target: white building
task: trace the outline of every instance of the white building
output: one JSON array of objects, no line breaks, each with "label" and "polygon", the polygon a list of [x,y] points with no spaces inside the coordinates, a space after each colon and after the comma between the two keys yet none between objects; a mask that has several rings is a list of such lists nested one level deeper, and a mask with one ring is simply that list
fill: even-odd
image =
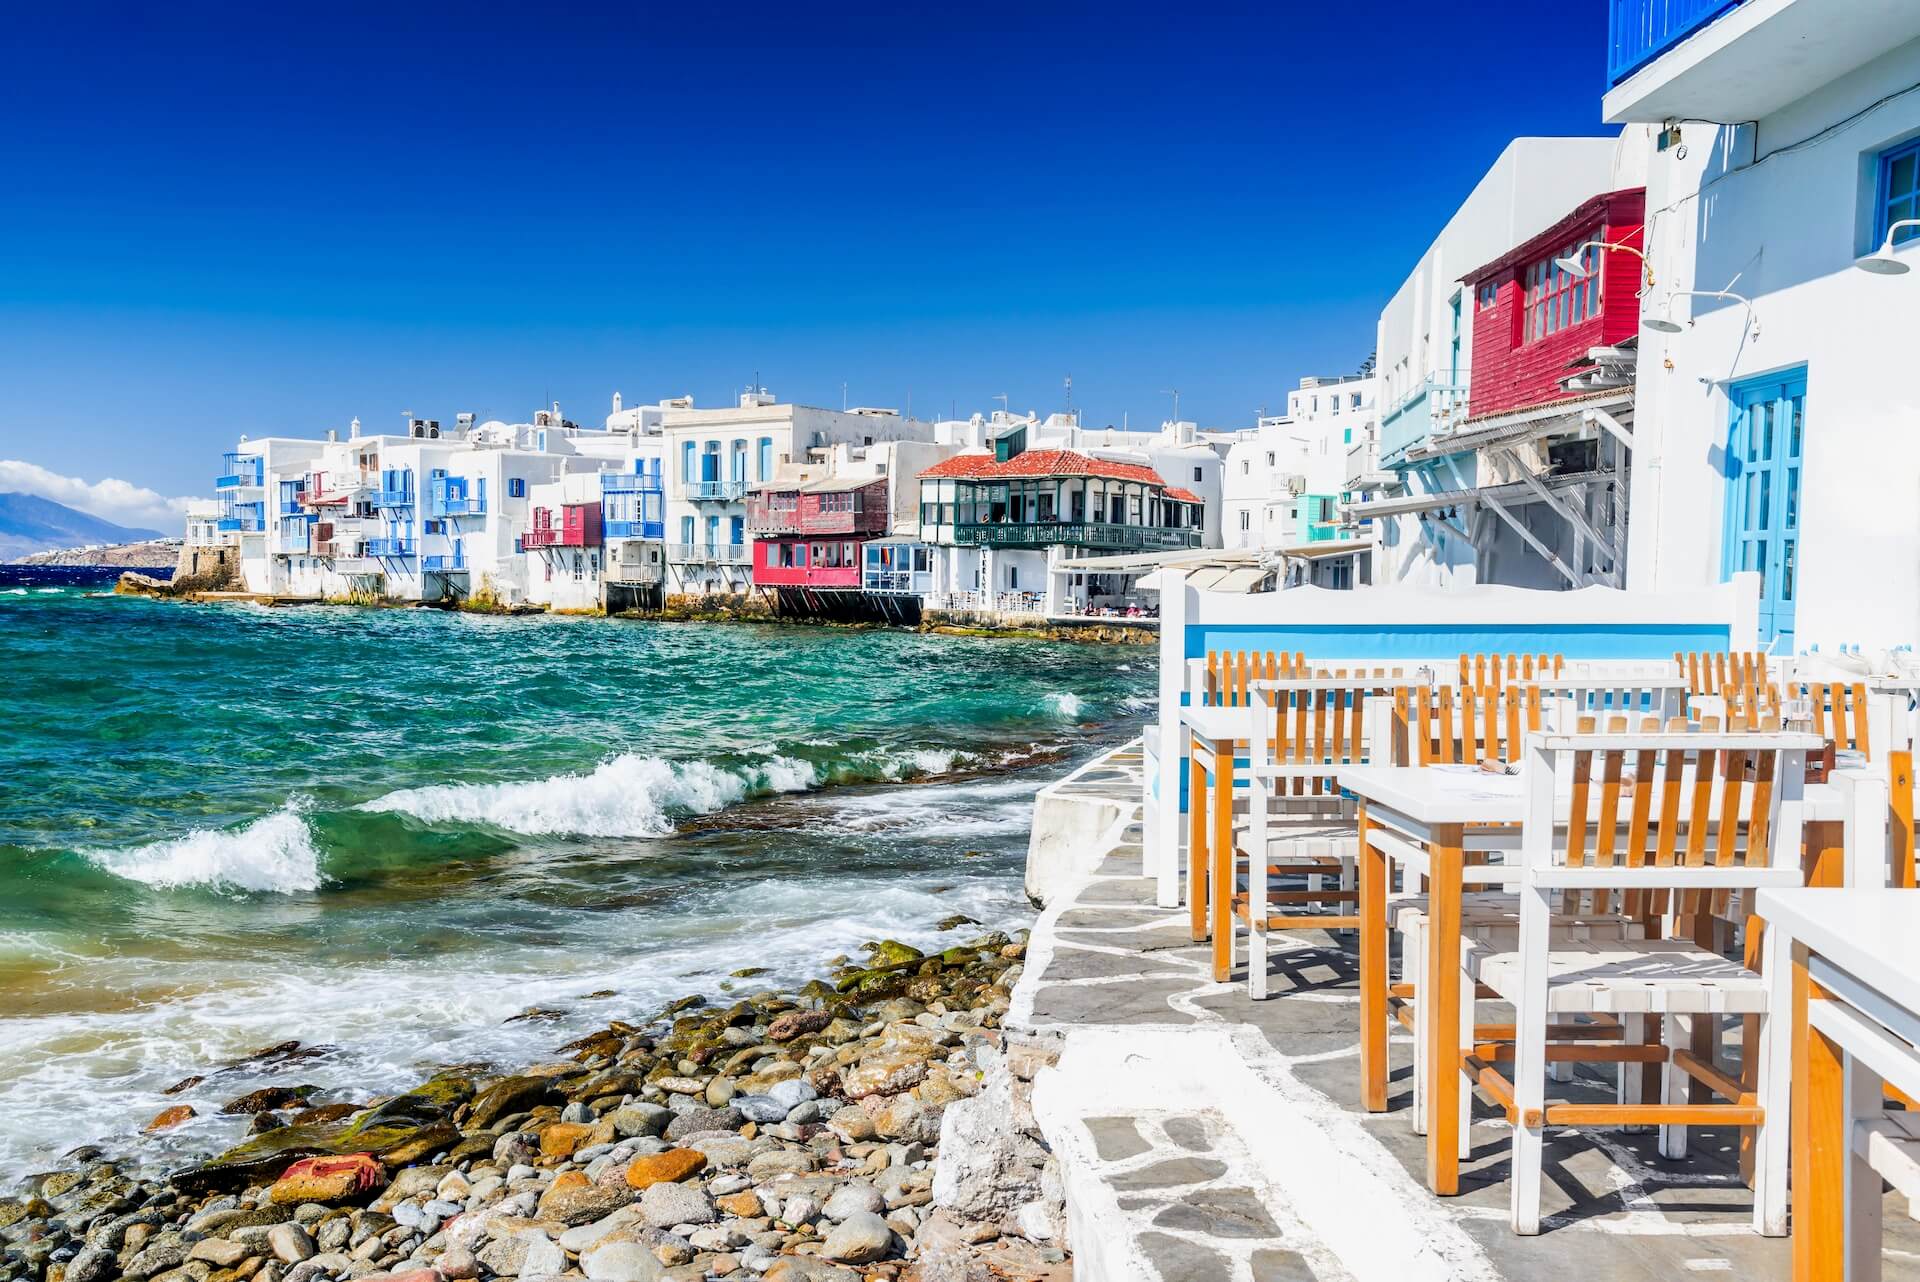
[{"label": "white building", "polygon": [[[1370,497],[1446,492],[1458,484],[1440,468],[1410,463],[1408,451],[1464,420],[1472,367],[1473,306],[1460,277],[1545,229],[1589,197],[1621,186],[1615,138],[1519,138],[1510,143],[1444,226],[1379,316],[1376,339],[1376,430],[1371,442],[1362,437],[1349,457],[1345,489]],[[1374,581],[1443,584],[1475,582],[1481,555],[1474,542],[1502,539],[1502,534],[1473,529],[1454,513],[1424,521],[1408,516],[1376,518]]]},{"label": "white building", "polygon": [[[1892,227],[1920,212],[1920,5],[1900,0],[1745,0],[1701,25],[1634,27],[1635,41],[1614,47],[1605,118],[1666,128],[1649,151],[1647,243],[1655,285],[1645,300],[1645,317],[1679,332],[1643,327],[1639,350],[1629,583],[1641,591],[1685,591],[1751,568],[1762,573],[1761,634],[1780,653],[1858,643],[1874,649],[1915,642],[1920,630],[1920,531],[1914,500],[1920,489],[1920,382],[1915,380],[1914,331],[1920,301],[1920,227],[1901,227],[1891,253],[1878,255]],[[1859,270],[1855,259],[1872,255],[1879,271]]]},{"label": "white building", "polygon": [[1255,428],[1235,435],[1226,452],[1222,487],[1223,547],[1284,554],[1296,581],[1334,587],[1350,587],[1368,582],[1370,550],[1363,534],[1345,528],[1342,504],[1354,496],[1349,481],[1349,454],[1374,441],[1374,380],[1368,375],[1333,377],[1305,377],[1289,395],[1287,414],[1260,418]]},{"label": "white building", "polygon": [[687,401],[664,403],[661,424],[665,455],[666,590],[679,593],[745,592],[752,583],[752,552],[746,497],[749,487],[775,480],[782,465],[805,462],[811,452],[839,445],[864,447],[895,440],[933,441],[933,425],[904,418],[895,410],[865,408],[837,411],[780,403],[762,389],[743,392],[736,407],[699,409]]},{"label": "white building", "polygon": [[[542,510],[534,501],[535,491],[571,475],[594,492],[592,597],[598,603],[603,570],[623,559],[602,551],[602,526],[625,539],[660,536],[661,454],[656,415],[615,412],[613,430],[581,428],[554,409],[539,411],[530,424],[475,423],[464,414],[449,429],[429,419],[411,419],[404,433],[365,435],[356,419],[343,438],[334,430],[323,439],[270,438],[240,443],[217,482],[223,505],[219,528],[239,540],[242,579],[248,590],[268,594],[327,598],[361,596],[409,600],[462,598],[481,592],[505,604],[552,601],[543,550],[528,557],[525,536]],[[602,504],[615,514],[601,521]]]},{"label": "white building", "polygon": [[1223,445],[1204,439],[1193,422],[1167,423],[1157,432],[1083,428],[1072,414],[1014,415],[1004,413],[938,424],[942,441],[962,447],[960,453],[921,477],[921,532],[933,552],[930,608],[1021,614],[1072,615],[1131,603],[1138,571],[1108,575],[1059,569],[1060,563],[1085,557],[1220,546]]}]

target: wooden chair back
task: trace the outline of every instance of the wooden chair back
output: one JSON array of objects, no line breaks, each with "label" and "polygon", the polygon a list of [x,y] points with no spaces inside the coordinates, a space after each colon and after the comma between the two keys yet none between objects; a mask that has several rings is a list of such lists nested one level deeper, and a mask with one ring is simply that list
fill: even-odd
[{"label": "wooden chair back", "polygon": [[1270,740],[1249,745],[1253,768],[1269,770],[1274,777],[1273,797],[1289,812],[1337,810],[1341,814],[1351,813],[1351,805],[1341,799],[1336,776],[1342,766],[1405,761],[1407,736],[1398,715],[1397,697],[1425,687],[1419,682],[1397,677],[1313,677],[1263,682],[1251,691],[1257,716],[1266,715],[1273,729]]},{"label": "wooden chair back", "polygon": [[1689,696],[1716,696],[1725,700],[1729,717],[1739,715],[1750,719],[1778,710],[1779,687],[1772,681],[1765,655],[1759,652],[1692,652],[1674,654],[1677,673],[1687,679]]},{"label": "wooden chair back", "polygon": [[1873,755],[1869,727],[1870,699],[1865,682],[1830,681],[1797,683],[1788,687],[1789,697],[1806,699],[1811,706],[1813,734],[1832,740],[1839,749],[1857,751],[1871,759]]},{"label": "wooden chair back", "polygon": [[1510,684],[1506,686],[1406,688],[1397,692],[1396,718],[1406,728],[1409,763],[1417,766],[1518,761],[1525,736],[1544,729],[1543,702],[1538,685]]},{"label": "wooden chair back", "polygon": [[1204,703],[1215,706],[1248,707],[1248,682],[1255,680],[1268,680],[1306,676],[1305,654],[1244,651],[1207,651]]},{"label": "wooden chair back", "polygon": [[1488,654],[1463,654],[1459,656],[1459,689],[1499,688],[1507,685],[1560,675],[1564,667],[1564,657],[1560,655]]},{"label": "wooden chair back", "polygon": [[[1671,910],[1681,931],[1700,939],[1712,937],[1701,925],[1705,918],[1726,915],[1734,903],[1733,892],[1746,887],[1774,882],[1800,874],[1797,812],[1792,833],[1779,831],[1782,800],[1798,800],[1804,779],[1805,737],[1741,730],[1721,731],[1674,720],[1663,730],[1650,718],[1631,728],[1626,718],[1616,717],[1600,732],[1593,718],[1584,718],[1573,735],[1542,735],[1529,743],[1527,831],[1522,843],[1530,863],[1566,869],[1619,869],[1619,876],[1586,886],[1593,899],[1585,911],[1616,911],[1647,919]],[[1665,874],[1672,869],[1727,870],[1725,878],[1697,878],[1688,886]],[[1563,794],[1557,780],[1572,781]]]}]

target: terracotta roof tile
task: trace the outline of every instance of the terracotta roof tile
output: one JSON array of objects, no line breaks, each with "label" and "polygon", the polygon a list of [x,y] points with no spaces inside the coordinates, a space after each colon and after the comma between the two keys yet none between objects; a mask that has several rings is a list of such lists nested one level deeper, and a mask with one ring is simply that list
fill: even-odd
[{"label": "terracotta roof tile", "polygon": [[956,455],[920,473],[922,478],[963,477],[977,479],[1027,479],[1051,476],[1085,476],[1133,482],[1164,487],[1165,481],[1151,467],[1112,460],[1094,458],[1076,451],[1043,449],[1026,451],[1000,463],[990,455],[982,453]]},{"label": "terracotta roof tile", "polygon": [[1165,497],[1177,501],[1192,503],[1199,503],[1203,502],[1200,496],[1185,488],[1173,487],[1166,490]]}]

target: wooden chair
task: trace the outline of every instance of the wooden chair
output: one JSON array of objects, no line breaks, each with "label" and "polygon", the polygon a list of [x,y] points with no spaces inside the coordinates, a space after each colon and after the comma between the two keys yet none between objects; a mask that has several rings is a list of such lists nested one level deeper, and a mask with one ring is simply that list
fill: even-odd
[{"label": "wooden chair", "polygon": [[[1409,692],[1404,698],[1410,763],[1420,765],[1517,764],[1527,735],[1547,730],[1546,712],[1553,706],[1537,684],[1463,691],[1457,698],[1448,689]],[[1408,892],[1398,897],[1388,918],[1389,930],[1401,934],[1401,978],[1389,994],[1389,1010],[1394,1019],[1413,1034],[1415,1062],[1411,1123],[1417,1134],[1428,1131],[1424,1070],[1427,1024],[1417,995],[1425,985],[1427,904],[1425,895]],[[1509,869],[1486,866],[1485,856],[1474,856],[1470,879],[1481,888],[1462,900],[1461,933],[1480,947],[1511,947],[1519,928],[1517,905],[1506,885],[1516,875]],[[1639,938],[1645,930],[1642,918],[1629,916],[1604,905],[1594,908],[1569,901],[1555,921],[1556,938],[1609,940]],[[1564,1036],[1609,1039],[1622,1035],[1617,1021],[1601,1020],[1579,1028],[1562,1026]],[[1462,1144],[1470,1100],[1462,1097]],[[1616,716],[1610,729],[1624,732],[1628,721]],[[1634,1087],[1630,1075],[1622,1081],[1622,1090]]]},{"label": "wooden chair", "polygon": [[[1553,938],[1554,912],[1569,892],[1606,897],[1629,911],[1662,908],[1675,919],[1710,912],[1734,891],[1800,884],[1800,800],[1810,736],[1704,732],[1544,735],[1529,740],[1526,767],[1528,806],[1521,844],[1518,941],[1513,949],[1469,951],[1462,992],[1473,994],[1476,983],[1515,1008],[1513,1039],[1472,1046],[1459,1068],[1505,1111],[1513,1129],[1511,1220],[1515,1233],[1537,1234],[1545,1127],[1658,1124],[1663,1155],[1684,1157],[1687,1126],[1720,1124],[1755,1128],[1755,1226],[1769,1237],[1785,1233],[1790,1002],[1782,995],[1791,971],[1778,953],[1778,932],[1768,932],[1765,977],[1671,930],[1667,937],[1568,944]],[[1549,1059],[1632,1061],[1663,1070],[1663,1103],[1548,1103],[1545,1092]],[[1648,1044],[1629,1031],[1619,1044],[1607,1047],[1550,1043],[1550,1021],[1603,1012],[1663,1021],[1662,1044]],[[1752,1092],[1701,1054],[1698,1036],[1725,1014],[1758,1016],[1758,1034],[1742,1049],[1757,1066],[1757,1087]],[[1687,1102],[1695,1083],[1728,1103]],[[1555,785],[1565,777],[1573,784],[1564,796]]]},{"label": "wooden chair", "polygon": [[[1214,978],[1224,981],[1232,972],[1235,936],[1242,925],[1248,930],[1248,991],[1256,1001],[1268,995],[1267,959],[1270,931],[1356,929],[1357,828],[1354,805],[1340,794],[1335,778],[1341,767],[1397,759],[1405,740],[1404,729],[1393,717],[1397,699],[1414,687],[1380,677],[1321,677],[1256,685],[1252,692],[1258,725],[1273,725],[1272,738],[1258,736],[1250,746],[1248,823],[1244,848],[1215,851],[1213,949]],[[1304,879],[1304,885],[1271,886],[1277,878]],[[1240,861],[1246,862],[1246,890],[1240,890]]]}]

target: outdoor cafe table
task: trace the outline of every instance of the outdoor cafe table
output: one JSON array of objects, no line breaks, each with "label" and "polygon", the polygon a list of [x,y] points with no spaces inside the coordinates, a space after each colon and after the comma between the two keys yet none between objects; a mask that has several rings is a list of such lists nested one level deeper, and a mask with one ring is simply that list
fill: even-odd
[{"label": "outdoor cafe table", "polygon": [[1796,1282],[1880,1277],[1882,1176],[1912,1200],[1920,1195],[1920,1142],[1911,1111],[1887,1112],[1884,1097],[1897,1090],[1910,1100],[1920,1094],[1920,931],[1915,930],[1920,891],[1866,887],[1760,891],[1756,909],[1791,950],[1793,1275]]},{"label": "outdoor cafe table", "polygon": [[[1365,837],[1371,827],[1384,827],[1427,846],[1428,861],[1427,991],[1416,996],[1427,1008],[1426,1098],[1429,1118],[1457,1117],[1460,1103],[1460,955],[1463,882],[1497,887],[1512,876],[1498,867],[1466,868],[1466,851],[1517,850],[1526,801],[1522,778],[1460,766],[1399,767],[1361,766],[1340,769],[1337,781],[1359,801],[1359,878],[1362,1100],[1369,1112],[1386,1110],[1388,1010],[1387,860]],[[1840,784],[1807,785],[1801,812],[1809,830],[1804,857],[1810,872],[1839,885],[1843,856],[1827,852],[1820,843],[1842,844],[1838,833],[1853,789]],[[1459,1141],[1446,1125],[1429,1125],[1427,1135],[1428,1182],[1434,1193],[1451,1196],[1459,1191]]]}]

